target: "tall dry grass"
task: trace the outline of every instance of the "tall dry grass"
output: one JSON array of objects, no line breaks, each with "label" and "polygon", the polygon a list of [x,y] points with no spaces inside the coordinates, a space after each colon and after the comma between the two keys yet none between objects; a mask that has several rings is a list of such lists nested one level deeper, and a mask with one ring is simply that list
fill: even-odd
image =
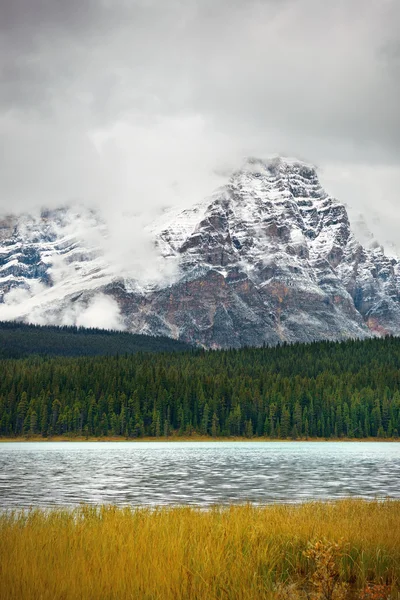
[{"label": "tall dry grass", "polygon": [[[315,503],[293,506],[278,505],[259,508],[250,505],[206,510],[187,508],[158,509],[154,510],[107,507],[82,507],[73,511],[58,510],[3,514],[0,518],[0,600],[50,600],[105,599],[188,600],[239,599],[248,600],[278,597],[295,598],[302,594],[318,596],[317,589],[312,588],[312,578],[322,566],[315,563],[316,548],[334,547],[331,542],[340,540],[336,569],[341,582],[347,582],[346,594],[367,598],[369,593],[397,597],[400,579],[400,501],[370,502],[347,500],[331,504]],[[320,542],[310,551],[309,543]]]}]

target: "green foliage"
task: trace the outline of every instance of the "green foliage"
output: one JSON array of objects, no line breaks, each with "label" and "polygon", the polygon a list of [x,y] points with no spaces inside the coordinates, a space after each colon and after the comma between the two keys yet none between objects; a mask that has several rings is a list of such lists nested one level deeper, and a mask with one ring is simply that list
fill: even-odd
[{"label": "green foliage", "polygon": [[400,338],[388,338],[338,343],[329,342],[287,345],[277,347],[220,351],[191,350],[186,352],[137,353],[112,356],[80,357],[40,357],[0,360],[0,436],[43,435],[121,436],[125,438],[158,437],[199,433],[213,437],[232,436],[304,439],[308,437],[397,437],[400,430]]}]

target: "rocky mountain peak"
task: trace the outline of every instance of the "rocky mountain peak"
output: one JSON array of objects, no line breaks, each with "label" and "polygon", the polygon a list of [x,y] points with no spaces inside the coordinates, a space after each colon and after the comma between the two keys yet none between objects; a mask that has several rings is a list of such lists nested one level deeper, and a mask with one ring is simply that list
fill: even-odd
[{"label": "rocky mountain peak", "polygon": [[[353,234],[346,207],[328,194],[321,186],[316,168],[298,160],[277,157],[269,160],[249,158],[232,174],[224,185],[198,204],[153,224],[151,232],[166,269],[171,260],[177,265],[173,278],[150,287],[140,287],[136,273],[118,272],[118,265],[107,264],[99,246],[83,242],[87,230],[107,236],[105,224],[93,212],[68,209],[43,213],[39,216],[10,217],[0,223],[0,289],[4,306],[8,307],[10,295],[20,288],[26,290],[28,299],[21,299],[18,316],[30,320],[45,312],[47,321],[63,323],[71,304],[85,306],[98,294],[110,296],[117,305],[123,324],[132,331],[168,335],[210,347],[273,344],[283,341],[307,341],[319,339],[340,339],[386,333],[398,334],[400,330],[400,270],[397,258],[386,256],[381,247],[364,247]],[[62,277],[56,277],[59,260],[68,266]]]}]

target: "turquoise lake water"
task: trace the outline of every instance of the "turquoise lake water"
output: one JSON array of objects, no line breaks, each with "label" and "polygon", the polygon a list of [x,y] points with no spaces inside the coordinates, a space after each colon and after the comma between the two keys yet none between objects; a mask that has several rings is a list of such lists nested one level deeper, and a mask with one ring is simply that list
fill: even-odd
[{"label": "turquoise lake water", "polygon": [[255,503],[298,502],[317,499],[325,500],[356,496],[369,499],[389,497],[400,498],[400,443],[360,442],[186,442],[179,443],[164,442],[56,442],[34,443],[0,443],[0,508],[47,507],[58,505],[73,506],[85,503],[113,503],[119,505],[167,505],[188,504],[204,506],[219,504],[251,502]]}]

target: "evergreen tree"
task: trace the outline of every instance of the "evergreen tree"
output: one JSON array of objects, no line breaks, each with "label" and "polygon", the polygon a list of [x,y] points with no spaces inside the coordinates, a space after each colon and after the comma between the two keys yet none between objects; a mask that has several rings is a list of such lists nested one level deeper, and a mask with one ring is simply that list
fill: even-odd
[{"label": "evergreen tree", "polygon": [[275,348],[216,351],[193,350],[189,352],[68,358],[64,357],[38,357],[0,360],[2,376],[0,380],[0,436],[36,435],[49,436],[62,434],[91,436],[112,435],[129,437],[203,434],[215,437],[223,435],[306,438],[316,436],[327,438],[336,436],[361,437],[395,437],[400,429],[400,339],[386,338],[339,343],[327,342],[279,346]]}]

